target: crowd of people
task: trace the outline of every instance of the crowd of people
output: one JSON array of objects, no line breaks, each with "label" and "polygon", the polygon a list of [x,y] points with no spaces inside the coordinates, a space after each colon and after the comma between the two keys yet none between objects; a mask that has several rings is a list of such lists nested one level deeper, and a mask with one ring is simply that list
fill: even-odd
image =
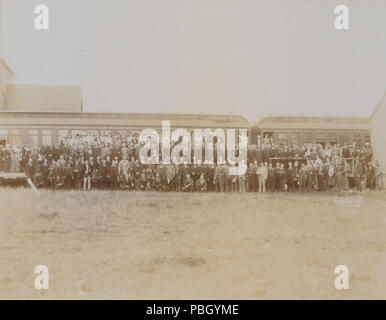
[{"label": "crowd of people", "polygon": [[[109,189],[114,190],[123,189],[139,191],[209,192],[272,192],[347,191],[351,188],[361,192],[365,187],[372,190],[383,188],[382,172],[378,162],[373,160],[371,146],[367,143],[360,146],[355,144],[334,145],[315,143],[289,145],[282,143],[275,144],[270,137],[259,138],[259,143],[248,149],[247,169],[243,175],[233,169],[238,167],[238,163],[232,165],[201,162],[194,164],[143,164],[139,151],[143,145],[139,141],[138,132],[123,136],[96,135],[97,134],[78,134],[62,138],[58,144],[38,147],[25,146],[21,148],[7,145],[0,147],[0,172],[23,172],[39,188],[66,189]],[[215,151],[214,160],[217,159]]]}]

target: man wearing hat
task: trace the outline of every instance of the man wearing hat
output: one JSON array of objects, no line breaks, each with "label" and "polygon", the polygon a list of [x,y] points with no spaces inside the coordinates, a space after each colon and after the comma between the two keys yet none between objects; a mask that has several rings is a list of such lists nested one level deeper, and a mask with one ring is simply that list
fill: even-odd
[{"label": "man wearing hat", "polygon": [[259,187],[258,191],[261,192],[266,192],[266,181],[268,177],[268,169],[263,162],[261,162],[259,168],[257,169],[257,173],[259,185]]},{"label": "man wearing hat", "polygon": [[375,190],[375,168],[371,162],[369,162],[368,165],[368,169],[366,173],[366,187],[370,189],[371,190]]},{"label": "man wearing hat", "polygon": [[118,159],[119,158],[115,157],[111,164],[112,165],[108,167],[106,179],[110,185],[110,188],[113,190],[117,188],[118,184],[118,179],[119,175],[118,168]]},{"label": "man wearing hat", "polygon": [[355,159],[354,172],[354,177],[357,191],[362,192],[362,184],[361,182],[363,173],[363,169],[361,161],[357,158]]},{"label": "man wearing hat", "polygon": [[63,168],[64,184],[65,188],[67,189],[71,189],[73,184],[73,179],[74,175],[73,168],[71,164],[72,163],[68,161],[64,166]]},{"label": "man wearing hat", "polygon": [[344,159],[344,190],[347,191],[349,190],[349,176],[351,172],[351,167],[347,159]]},{"label": "man wearing hat", "polygon": [[296,170],[293,166],[293,165],[292,161],[289,161],[288,164],[287,175],[287,179],[288,191],[292,192],[295,191],[295,184],[296,174]]},{"label": "man wearing hat", "polygon": [[29,158],[27,163],[24,168],[24,172],[27,178],[33,179],[34,178],[35,170],[34,165],[32,159],[33,158]]},{"label": "man wearing hat", "polygon": [[3,148],[1,155],[0,160],[2,163],[2,171],[7,172],[11,171],[10,170],[10,160],[11,156],[10,149],[10,145],[8,144],[6,144],[5,148]]},{"label": "man wearing hat", "polygon": [[304,192],[304,191],[308,191],[307,184],[307,175],[308,177],[307,169],[305,163],[302,163],[302,166],[300,170],[299,171],[299,191]]},{"label": "man wearing hat", "polygon": [[126,156],[124,156],[122,160],[119,163],[118,167],[119,179],[121,183],[121,188],[127,188],[130,181],[129,176],[130,176],[129,172],[130,162],[128,161]]},{"label": "man wearing hat", "polygon": [[44,158],[40,168],[41,177],[42,179],[42,183],[44,188],[48,188],[49,184],[49,164],[47,159],[45,158]]},{"label": "man wearing hat", "polygon": [[186,174],[186,178],[185,178],[183,187],[183,191],[188,192],[192,192],[194,188],[194,182],[190,175],[191,174]]},{"label": "man wearing hat", "polygon": [[342,191],[345,189],[344,182],[344,165],[343,160],[340,160],[338,163],[336,170],[336,179],[337,183],[336,184],[337,191]]},{"label": "man wearing hat", "polygon": [[204,174],[201,174],[199,178],[196,182],[195,187],[196,191],[200,192],[207,191],[207,184],[206,180],[204,176]]}]

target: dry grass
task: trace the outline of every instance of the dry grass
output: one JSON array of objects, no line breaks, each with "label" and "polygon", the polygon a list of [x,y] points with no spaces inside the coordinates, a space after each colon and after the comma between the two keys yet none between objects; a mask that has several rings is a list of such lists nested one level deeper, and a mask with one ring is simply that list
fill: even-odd
[{"label": "dry grass", "polygon": [[[64,298],[179,299],[287,299],[325,298],[329,299],[386,298],[386,192],[365,193],[360,196],[329,193],[319,194],[202,194],[163,193],[43,191],[40,200],[28,189],[0,189],[0,297],[9,299]],[[334,267],[340,264],[346,264],[350,271],[350,290],[338,290],[334,289]],[[47,265],[50,271],[50,290],[34,290],[34,267],[41,264]]]}]

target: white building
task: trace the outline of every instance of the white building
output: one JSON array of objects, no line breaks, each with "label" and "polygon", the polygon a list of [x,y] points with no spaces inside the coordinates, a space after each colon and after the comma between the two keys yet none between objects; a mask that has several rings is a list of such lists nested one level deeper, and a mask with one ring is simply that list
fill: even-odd
[{"label": "white building", "polygon": [[14,74],[13,72],[3,59],[1,57],[1,37],[1,23],[2,5],[1,0],[0,1],[0,110],[3,109],[5,101],[6,96],[7,86],[13,82]]}]

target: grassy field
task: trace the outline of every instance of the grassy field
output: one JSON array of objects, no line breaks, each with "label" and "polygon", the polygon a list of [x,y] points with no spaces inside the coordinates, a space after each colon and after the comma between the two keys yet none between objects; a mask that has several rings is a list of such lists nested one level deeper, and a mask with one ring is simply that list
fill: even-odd
[{"label": "grassy field", "polygon": [[[386,192],[370,192],[359,194],[314,193],[310,194],[204,194],[111,192],[41,191],[40,199],[29,189],[0,189],[0,298],[13,299],[59,298],[184,299],[329,299],[386,298]],[[35,290],[34,285],[34,267],[45,264],[50,270],[50,290]],[[350,269],[350,290],[336,290],[334,268],[342,263]]]}]

